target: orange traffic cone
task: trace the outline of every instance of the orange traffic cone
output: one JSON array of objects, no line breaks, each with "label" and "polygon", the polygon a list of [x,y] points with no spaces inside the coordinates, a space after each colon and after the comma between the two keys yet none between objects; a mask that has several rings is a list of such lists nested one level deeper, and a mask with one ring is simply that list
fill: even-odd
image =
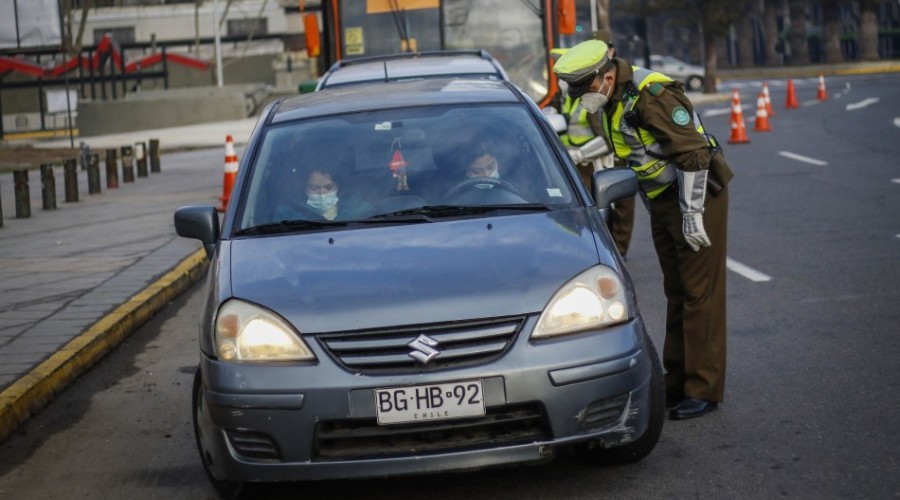
[{"label": "orange traffic cone", "polygon": [[222,212],[227,209],[228,204],[235,180],[238,169],[238,160],[233,143],[233,138],[230,134],[226,136],[223,188],[223,193],[220,199],[222,203],[220,207],[216,207],[218,211]]},{"label": "orange traffic cone", "polygon": [[785,107],[789,109],[795,109],[799,108],[799,104],[795,93],[794,84],[790,78],[788,81],[787,93],[787,97]]},{"label": "orange traffic cone", "polygon": [[774,116],[775,114],[772,108],[771,103],[769,88],[767,83],[763,83],[763,93],[764,95],[767,114],[770,117]]},{"label": "orange traffic cone", "polygon": [[758,97],[757,102],[756,120],[754,130],[758,132],[764,132],[771,131],[771,129],[768,118],[768,114],[766,109],[764,93],[761,92]]},{"label": "orange traffic cone", "polygon": [[827,100],[827,96],[823,74],[819,74],[819,83],[818,88],[817,99],[821,101]]},{"label": "orange traffic cone", "polygon": [[731,135],[728,143],[749,143],[749,138],[747,137],[739,94],[737,89],[733,89],[732,98],[731,129]]}]

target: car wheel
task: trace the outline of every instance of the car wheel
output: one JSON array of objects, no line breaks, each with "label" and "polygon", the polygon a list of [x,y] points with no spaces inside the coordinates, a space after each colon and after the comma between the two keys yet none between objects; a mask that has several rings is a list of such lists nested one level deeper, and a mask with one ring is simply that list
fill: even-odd
[{"label": "car wheel", "polygon": [[578,454],[589,462],[602,465],[619,465],[635,462],[647,456],[655,447],[661,434],[665,418],[665,390],[662,366],[654,346],[650,338],[645,335],[645,343],[651,363],[650,398],[649,396],[650,412],[648,426],[643,435],[636,440],[625,445],[612,448],[604,448],[587,443],[577,449]]},{"label": "car wheel", "polygon": [[703,78],[697,75],[687,77],[686,86],[688,90],[695,91],[703,89],[703,82],[704,82]]},{"label": "car wheel", "polygon": [[206,475],[221,498],[228,500],[238,500],[249,497],[245,483],[235,481],[221,480],[215,477],[211,469],[212,461],[212,456],[206,445],[202,429],[199,424],[200,419],[205,418],[205,409],[203,400],[202,377],[200,368],[198,366],[194,377],[192,395],[192,408],[194,432],[197,446]]}]

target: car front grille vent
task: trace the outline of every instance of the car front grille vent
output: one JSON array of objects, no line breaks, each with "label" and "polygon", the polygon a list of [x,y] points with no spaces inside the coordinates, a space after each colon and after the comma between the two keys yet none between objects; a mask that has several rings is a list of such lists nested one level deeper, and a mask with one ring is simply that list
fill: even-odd
[{"label": "car front grille vent", "polygon": [[548,440],[550,435],[548,424],[539,404],[488,409],[486,416],[477,419],[440,422],[379,426],[375,419],[364,419],[320,422],[316,430],[316,460],[327,461],[418,456],[438,453],[491,448]]},{"label": "car front grille vent", "polygon": [[281,454],[273,439],[269,436],[263,433],[232,430],[225,430],[229,443],[236,453],[248,459],[265,461],[281,459]]},{"label": "car front grille vent", "polygon": [[582,431],[592,430],[608,426],[614,424],[619,421],[625,409],[625,406],[628,400],[628,394],[623,395],[595,402],[589,405],[585,410],[584,416],[581,427]]},{"label": "car front grille vent", "polygon": [[430,371],[444,368],[466,366],[490,361],[502,355],[512,344],[524,321],[523,317],[516,317],[472,322],[445,323],[398,329],[361,331],[321,335],[317,337],[325,349],[344,367],[354,372],[367,373],[390,371]]}]

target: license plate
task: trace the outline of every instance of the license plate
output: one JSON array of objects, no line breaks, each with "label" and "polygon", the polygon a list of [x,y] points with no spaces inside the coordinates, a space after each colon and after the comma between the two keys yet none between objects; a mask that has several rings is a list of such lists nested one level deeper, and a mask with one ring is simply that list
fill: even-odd
[{"label": "license plate", "polygon": [[375,401],[378,424],[382,425],[415,422],[424,422],[436,420],[483,416],[485,413],[482,380],[471,380],[459,382],[375,389]]}]

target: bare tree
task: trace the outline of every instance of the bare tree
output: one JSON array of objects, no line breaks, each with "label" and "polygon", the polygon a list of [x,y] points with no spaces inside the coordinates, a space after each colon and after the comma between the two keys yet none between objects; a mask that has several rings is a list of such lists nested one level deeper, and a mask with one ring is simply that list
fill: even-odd
[{"label": "bare tree", "polygon": [[860,56],[863,61],[872,61],[880,59],[878,51],[878,22],[877,11],[879,2],[876,0],[860,0],[861,15],[860,24],[860,37],[859,41],[860,49]]},{"label": "bare tree", "polygon": [[73,35],[74,23],[73,15],[76,7],[71,0],[61,0],[60,4],[64,21],[63,48],[70,57],[75,56],[81,53],[83,46],[83,39],[90,8],[94,5],[94,0],[81,0],[77,5],[80,9],[80,17],[77,34]]},{"label": "bare tree", "polygon": [[825,58],[825,62],[830,63],[834,63],[843,62],[844,58],[842,53],[840,39],[841,33],[840,0],[823,0],[822,3],[824,23],[823,30],[823,38]]},{"label": "bare tree", "polygon": [[780,36],[777,25],[777,18],[778,14],[783,8],[782,0],[764,0],[764,7],[763,21],[764,31],[764,38],[765,56],[766,64],[771,65],[782,62],[777,49]]},{"label": "bare tree", "polygon": [[810,63],[808,45],[806,16],[808,0],[789,0],[789,11],[790,21],[789,40],[791,51],[790,63],[793,65],[805,65]]},{"label": "bare tree", "polygon": [[737,41],[737,66],[742,67],[749,67],[753,65],[753,25],[755,16],[748,10],[745,15],[734,23]]}]

